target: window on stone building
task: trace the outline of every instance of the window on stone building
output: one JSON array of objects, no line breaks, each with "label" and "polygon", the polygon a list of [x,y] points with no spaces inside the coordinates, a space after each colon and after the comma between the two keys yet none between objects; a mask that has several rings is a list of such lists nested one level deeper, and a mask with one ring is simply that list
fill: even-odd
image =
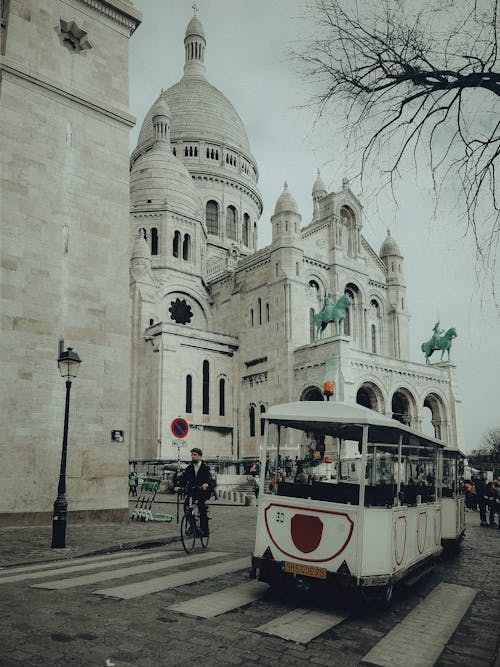
[{"label": "window on stone building", "polygon": [[181,237],[181,234],[177,229],[174,234],[173,241],[172,253],[174,257],[179,257],[179,249]]},{"label": "window on stone building", "polygon": [[249,408],[249,427],[250,437],[254,437],[255,435],[255,408],[252,404]]},{"label": "window on stone building", "polygon": [[154,227],[151,230],[151,254],[154,255],[158,255],[158,229]]},{"label": "window on stone building", "polygon": [[265,425],[265,421],[262,417],[266,410],[265,406],[261,404],[260,407],[260,435],[264,437]]},{"label": "window on stone building", "polygon": [[219,381],[219,415],[221,416],[225,416],[225,379],[221,378]]},{"label": "window on stone building", "polygon": [[253,327],[254,325],[254,312],[252,308],[250,311],[251,326]]},{"label": "window on stone building", "polygon": [[236,240],[236,209],[232,206],[228,206],[226,214],[226,234],[229,239]]},{"label": "window on stone building", "polygon": [[267,322],[270,322],[270,307],[268,302],[266,305],[266,318]]},{"label": "window on stone building", "polygon": [[203,363],[202,396],[202,412],[205,416],[209,414],[209,362],[205,360]]},{"label": "window on stone building", "polygon": [[183,255],[182,255],[184,260],[191,260],[191,238],[189,234],[185,234],[183,241]]},{"label": "window on stone building", "polygon": [[315,327],[314,318],[315,312],[313,308],[309,308],[309,323],[310,343],[314,342],[315,338]]},{"label": "window on stone building", "polygon": [[242,233],[243,239],[243,244],[249,247],[250,225],[250,220],[249,216],[246,212],[243,217],[243,226]]},{"label": "window on stone building", "polygon": [[262,323],[262,302],[261,298],[258,298],[258,307],[259,325],[263,324]]},{"label": "window on stone building", "polygon": [[219,213],[218,205],[215,201],[211,200],[206,203],[206,220],[207,230],[209,234],[219,235],[219,225],[218,221]]},{"label": "window on stone building", "polygon": [[186,379],[186,402],[185,409],[186,413],[192,413],[192,376],[187,374]]},{"label": "window on stone building", "polygon": [[372,353],[376,353],[377,352],[376,347],[376,328],[374,324],[372,324],[371,327],[371,349]]},{"label": "window on stone building", "polygon": [[145,228],[140,228],[139,231],[139,233],[143,236],[141,237],[145,239],[143,240],[147,240],[147,238],[146,229]]}]

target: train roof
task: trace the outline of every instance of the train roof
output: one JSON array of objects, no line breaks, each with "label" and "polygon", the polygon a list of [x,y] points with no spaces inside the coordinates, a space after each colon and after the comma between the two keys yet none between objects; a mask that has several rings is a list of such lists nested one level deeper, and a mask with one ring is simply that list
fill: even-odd
[{"label": "train roof", "polygon": [[446,442],[430,437],[380,413],[360,405],[336,401],[302,401],[272,406],[261,416],[270,422],[306,431],[319,431],[329,435],[347,440],[361,440],[363,426],[369,426],[368,441],[374,444],[397,444],[401,435],[403,444],[409,446],[421,446],[446,447]]}]

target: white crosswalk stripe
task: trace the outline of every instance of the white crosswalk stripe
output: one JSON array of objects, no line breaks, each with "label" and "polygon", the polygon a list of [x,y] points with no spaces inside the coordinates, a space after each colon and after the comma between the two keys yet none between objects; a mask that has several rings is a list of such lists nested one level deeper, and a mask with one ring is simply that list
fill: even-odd
[{"label": "white crosswalk stripe", "polygon": [[147,573],[186,564],[213,559],[222,556],[230,555],[225,552],[204,552],[196,554],[163,560],[159,562],[146,564],[130,567],[124,567],[118,570],[94,573],[77,577],[42,583],[33,585],[32,588],[53,589],[60,590],[85,585],[93,584],[109,580]]},{"label": "white crosswalk stripe", "polygon": [[[24,572],[31,572],[49,569],[65,568],[82,563],[88,564],[102,561],[119,559],[137,555],[138,551],[121,551],[119,552],[109,553],[101,555],[79,557],[41,563],[30,565],[7,567],[0,568],[0,583],[3,577]],[[164,551],[165,554],[170,552]]]},{"label": "white crosswalk stripe", "polygon": [[433,667],[473,600],[477,591],[471,588],[454,584],[441,583],[415,608],[364,656],[360,664],[384,667]]},{"label": "white crosswalk stripe", "polygon": [[75,565],[73,561],[67,561],[66,563],[48,564],[41,566],[34,571],[29,571],[23,572],[16,569],[14,574],[7,574],[0,576],[0,584],[10,583],[27,580],[48,578],[55,577],[61,577],[71,573],[108,567],[119,566],[133,562],[161,558],[177,552],[171,551],[162,551],[162,552],[138,555],[128,552],[129,556],[125,558],[121,554],[119,558],[100,557],[98,562],[94,561],[90,563],[81,559]]},{"label": "white crosswalk stripe", "polygon": [[249,567],[249,556],[246,557],[211,565],[185,571],[117,587],[95,591],[94,594],[110,597],[125,599],[130,599],[192,583]]},{"label": "white crosswalk stripe", "polygon": [[256,628],[256,630],[263,633],[280,637],[287,640],[305,644],[309,643],[314,638],[348,618],[349,614],[338,614],[310,609],[311,608],[299,608],[276,618],[271,621]]},{"label": "white crosswalk stripe", "polygon": [[210,618],[243,606],[259,599],[266,593],[269,588],[267,584],[255,581],[251,581],[198,597],[168,607],[169,610],[204,618]]}]

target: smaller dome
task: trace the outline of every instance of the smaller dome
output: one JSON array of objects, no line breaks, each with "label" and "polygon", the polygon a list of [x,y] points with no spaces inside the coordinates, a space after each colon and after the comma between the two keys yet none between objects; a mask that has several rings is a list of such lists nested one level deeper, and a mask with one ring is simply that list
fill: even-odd
[{"label": "smaller dome", "polygon": [[142,231],[139,231],[134,241],[131,257],[132,260],[140,259],[141,260],[145,259],[151,261],[151,255],[149,247],[143,235]]},{"label": "smaller dome", "polygon": [[205,35],[203,26],[195,14],[191,19],[186,29],[185,35],[185,39],[191,36],[199,36],[205,39]]},{"label": "smaller dome", "polygon": [[286,212],[299,213],[296,201],[288,189],[288,185],[285,181],[284,188],[282,193],[278,199],[275,206],[274,215]]},{"label": "smaller dome", "polygon": [[154,104],[151,110],[152,118],[156,116],[165,116],[171,119],[171,113],[170,108],[163,96],[163,90],[161,94]]},{"label": "smaller dome", "polygon": [[166,148],[162,145],[167,142],[158,142],[153,148],[137,159],[132,168],[130,176],[130,197],[132,204],[156,203],[161,202],[177,212],[199,219],[201,205],[192,178],[183,163],[170,152],[170,147]]},{"label": "smaller dome", "polygon": [[326,187],[322,179],[320,174],[320,170],[318,168],[317,173],[317,177],[313,186],[312,192],[313,196],[316,195],[327,194]]},{"label": "smaller dome", "polygon": [[388,256],[401,256],[400,250],[397,244],[391,235],[390,230],[391,229],[387,229],[387,236],[382,245],[379,254],[381,258]]}]

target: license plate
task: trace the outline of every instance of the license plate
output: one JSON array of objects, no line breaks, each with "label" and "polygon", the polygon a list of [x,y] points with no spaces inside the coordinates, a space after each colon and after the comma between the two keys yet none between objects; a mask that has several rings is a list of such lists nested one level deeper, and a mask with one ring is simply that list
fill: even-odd
[{"label": "license plate", "polygon": [[286,561],[285,560],[284,572],[289,573],[321,579],[326,579],[327,573],[326,568]]}]

